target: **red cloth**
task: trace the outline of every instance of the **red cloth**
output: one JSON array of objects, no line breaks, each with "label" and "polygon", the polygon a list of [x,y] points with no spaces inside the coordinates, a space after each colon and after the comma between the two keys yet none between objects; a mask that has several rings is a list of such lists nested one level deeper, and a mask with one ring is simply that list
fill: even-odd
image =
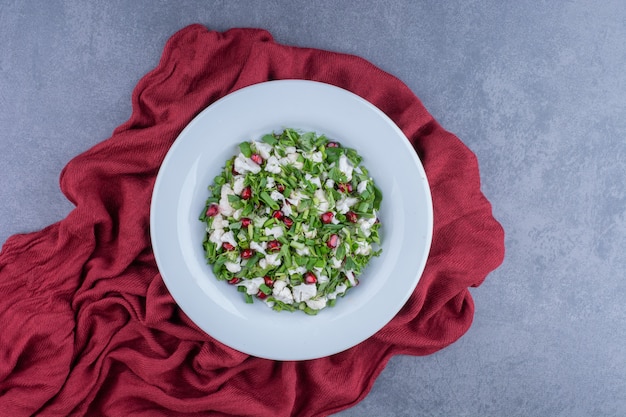
[{"label": "red cloth", "polygon": [[[139,82],[132,96],[133,111],[129,120],[114,131],[112,137],[70,161],[59,179],[64,193],[76,206],[67,218],[39,232],[9,237],[0,254],[0,416],[50,415],[95,416],[324,416],[349,407],[363,399],[392,354],[426,355],[453,343],[470,327],[474,305],[467,287],[479,285],[503,260],[503,230],[491,215],[491,206],[480,190],[478,166],[474,154],[434,120],[413,93],[399,80],[355,56],[276,44],[268,32],[254,29],[234,29],[220,34],[195,24],[178,32],[168,41],[159,65]],[[251,357],[219,344],[197,328],[173,302],[156,267],[149,240],[149,207],[154,180],[164,156],[182,128],[206,106],[234,90],[263,81],[289,78],[317,80],[343,87],[374,103],[397,123],[411,141],[424,164],[430,182],[434,207],[434,235],[431,253],[422,280],[404,308],[386,327],[360,345],[332,357],[300,362],[278,362]]]}]

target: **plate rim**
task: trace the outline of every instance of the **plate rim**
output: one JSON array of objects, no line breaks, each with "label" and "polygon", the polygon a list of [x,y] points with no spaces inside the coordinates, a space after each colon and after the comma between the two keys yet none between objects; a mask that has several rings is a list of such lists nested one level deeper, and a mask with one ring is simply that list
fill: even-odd
[{"label": "plate rim", "polygon": [[[276,360],[305,360],[328,356],[348,349],[362,342],[380,330],[394,318],[406,303],[415,290],[423,274],[432,244],[433,228],[433,208],[431,191],[424,167],[419,157],[404,133],[389,116],[372,103],[360,96],[346,89],[327,83],[302,79],[286,79],[259,82],[242,88],[228,94],[215,101],[198,112],[180,132],[168,150],[160,165],[154,184],[150,206],[150,236],[155,259],[160,274],[168,291],[180,309],[204,332],[214,339],[234,349],[250,355]],[[278,355],[264,354],[253,349],[246,349],[223,340],[210,333],[194,319],[181,299],[175,286],[164,271],[163,258],[158,254],[160,242],[156,241],[157,232],[155,222],[158,211],[155,207],[162,189],[161,184],[164,180],[169,162],[173,158],[184,139],[206,113],[219,106],[227,100],[232,100],[241,95],[252,90],[287,84],[315,86],[312,88],[326,88],[342,94],[347,94],[361,104],[366,106],[386,122],[405,141],[404,145],[408,147],[415,167],[421,175],[413,181],[420,183],[426,202],[425,207],[427,216],[426,225],[425,247],[417,269],[417,275],[410,290],[403,295],[401,303],[395,308],[389,319],[364,338],[339,349],[331,349],[317,355]],[[214,276],[210,277],[215,280]]]}]

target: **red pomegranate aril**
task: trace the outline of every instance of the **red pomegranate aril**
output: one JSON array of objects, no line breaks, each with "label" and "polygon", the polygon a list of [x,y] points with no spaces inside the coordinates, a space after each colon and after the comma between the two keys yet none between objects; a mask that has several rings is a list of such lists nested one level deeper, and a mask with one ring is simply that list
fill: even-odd
[{"label": "red pomegranate aril", "polygon": [[285,187],[284,185],[279,183],[276,187],[279,192],[282,193],[285,191]]},{"label": "red pomegranate aril", "polygon": [[340,145],[336,142],[328,142],[326,146],[326,147],[333,148],[338,148],[339,146]]},{"label": "red pomegranate aril", "polygon": [[227,242],[223,242],[223,244],[222,245],[225,250],[230,251],[234,250],[235,248],[236,247]]},{"label": "red pomegranate aril", "polygon": [[244,259],[248,259],[252,257],[254,253],[255,252],[251,249],[245,249],[241,251],[241,258]]},{"label": "red pomegranate aril", "polygon": [[290,228],[292,227],[294,223],[292,219],[289,217],[284,217],[283,220],[284,224],[288,227],[286,228]]},{"label": "red pomegranate aril", "polygon": [[252,196],[252,190],[250,186],[248,186],[244,188],[241,193],[241,198],[245,200],[247,200],[251,198]]},{"label": "red pomegranate aril", "polygon": [[259,290],[256,295],[259,299],[263,299],[267,298],[268,295],[263,292],[264,291]]},{"label": "red pomegranate aril", "polygon": [[216,216],[219,212],[219,206],[216,204],[211,204],[208,208],[206,212],[206,215],[210,217],[212,217]]},{"label": "red pomegranate aril", "polygon": [[344,192],[351,193],[353,189],[351,183],[339,183],[338,185],[338,189],[340,192]]},{"label": "red pomegranate aril", "polygon": [[265,285],[269,286],[267,287],[272,287],[274,283],[274,280],[272,278],[268,276],[265,276],[263,277]]},{"label": "red pomegranate aril", "polygon": [[346,217],[350,222],[355,223],[358,221],[358,216],[355,212],[351,211],[349,211],[346,213]]},{"label": "red pomegranate aril", "polygon": [[227,282],[232,285],[239,283],[241,280],[242,279],[238,277],[234,277],[227,281]]},{"label": "red pomegranate aril", "polygon": [[242,217],[241,222],[242,227],[246,227],[247,228],[252,222],[253,221],[249,218],[243,218]]},{"label": "red pomegranate aril", "polygon": [[313,284],[317,282],[317,279],[315,275],[311,272],[308,272],[304,274],[303,278],[306,284]]},{"label": "red pomegranate aril", "polygon": [[280,250],[281,246],[281,243],[277,240],[272,240],[267,243],[267,249],[272,252]]},{"label": "red pomegranate aril", "polygon": [[332,249],[337,247],[339,240],[339,238],[337,234],[332,234],[329,238],[327,242],[327,246]]},{"label": "red pomegranate aril", "polygon": [[283,219],[284,215],[281,210],[277,210],[272,213],[272,217],[276,219],[281,220]]},{"label": "red pomegranate aril", "polygon": [[263,161],[263,159],[261,156],[261,155],[255,153],[251,155],[250,159],[256,163],[256,164],[261,165]]},{"label": "red pomegranate aril", "polygon": [[334,214],[331,212],[326,212],[321,214],[321,220],[324,224],[328,224],[331,223],[334,217]]}]

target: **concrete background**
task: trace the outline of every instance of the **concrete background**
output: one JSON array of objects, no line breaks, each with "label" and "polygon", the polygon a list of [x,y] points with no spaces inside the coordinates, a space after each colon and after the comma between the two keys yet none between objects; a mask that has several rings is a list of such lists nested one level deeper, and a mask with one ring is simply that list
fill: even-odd
[{"label": "concrete background", "polygon": [[626,408],[626,116],[626,2],[622,0],[590,1],[467,1],[463,2],[413,1],[177,1],[44,1],[2,0],[0,10],[0,243],[13,233],[34,231],[63,218],[72,208],[58,189],[59,171],[74,156],[106,138],[130,115],[130,94],[137,81],[156,65],[167,37],[188,24],[199,22],[216,31],[236,27],[265,27],[282,43],[357,54],[404,80],[443,126],[460,137],[478,156],[484,192],[493,204],[495,216],[506,229],[506,262],[473,292],[477,309],[473,326],[459,342],[429,357],[394,357],[365,401],[337,416],[626,416]]}]

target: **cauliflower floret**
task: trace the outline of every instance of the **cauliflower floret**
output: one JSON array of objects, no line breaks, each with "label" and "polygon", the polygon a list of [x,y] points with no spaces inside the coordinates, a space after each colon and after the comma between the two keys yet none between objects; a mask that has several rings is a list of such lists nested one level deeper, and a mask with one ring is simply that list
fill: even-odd
[{"label": "cauliflower floret", "polygon": [[288,304],[292,304],[294,300],[293,296],[291,292],[287,287],[287,283],[281,280],[277,280],[274,284],[272,294],[275,299],[284,303]]},{"label": "cauliflower floret", "polygon": [[265,171],[276,174],[280,174],[281,173],[281,169],[279,161],[276,157],[272,155],[266,160]]},{"label": "cauliflower floret", "polygon": [[217,214],[214,218],[212,223],[211,226],[213,229],[224,229],[224,228],[229,226],[229,224],[228,220],[224,219],[221,214]]},{"label": "cauliflower floret", "polygon": [[298,206],[303,198],[307,197],[298,191],[296,190],[292,192],[287,200],[293,205]]},{"label": "cauliflower floret", "polygon": [[267,177],[266,188],[273,188],[275,184],[275,179],[272,177]]},{"label": "cauliflower floret", "polygon": [[314,162],[319,163],[321,163],[323,160],[322,152],[318,151],[306,155],[307,159],[309,159]]},{"label": "cauliflower floret", "polygon": [[314,193],[314,198],[318,200],[318,204],[316,206],[317,210],[322,213],[327,211],[330,207],[330,205],[323,190],[318,188]]},{"label": "cauliflower floret", "polygon": [[233,231],[228,231],[223,234],[220,239],[222,243],[223,242],[226,242],[232,245],[233,246],[237,246],[237,243],[234,237]]},{"label": "cauliflower floret", "polygon": [[251,159],[245,157],[241,152],[235,159],[234,164],[234,168],[239,174],[243,174],[247,172],[251,172],[255,174],[261,171],[261,167],[257,164]]},{"label": "cauliflower floret", "polygon": [[293,293],[294,301],[299,302],[305,301],[310,299],[314,297],[317,293],[317,289],[315,284],[304,284],[304,283],[293,287]]},{"label": "cauliflower floret", "polygon": [[240,195],[244,188],[244,184],[245,178],[243,175],[239,175],[234,178],[234,181],[233,190],[235,194]]},{"label": "cauliflower floret", "polygon": [[357,198],[353,197],[343,196],[340,200],[336,202],[336,207],[337,211],[343,214],[347,213],[353,205],[354,205],[359,201]]},{"label": "cauliflower floret", "polygon": [[258,277],[250,279],[241,281],[238,285],[239,286],[244,286],[246,289],[246,293],[250,295],[254,295],[258,293],[260,285],[264,283],[264,278],[262,277]]},{"label": "cauliflower floret", "polygon": [[308,224],[304,223],[302,223],[302,229],[304,233],[304,236],[309,239],[315,238],[317,234],[317,229],[315,229],[309,230]]},{"label": "cauliflower floret", "polygon": [[268,267],[269,266],[280,266],[281,264],[281,260],[279,257],[280,253],[275,253],[277,254],[267,254],[264,258],[259,261],[259,266],[264,269]]},{"label": "cauliflower floret", "polygon": [[371,218],[359,218],[357,222],[360,228],[366,237],[369,237],[371,234],[371,227],[375,224],[376,220],[376,216]]},{"label": "cauliflower floret", "polygon": [[232,189],[229,184],[224,184],[221,188],[221,194],[219,203],[220,213],[221,213],[227,216],[231,216],[233,214],[234,210],[229,201],[228,198],[229,195],[234,195],[234,191]]},{"label": "cauliflower floret", "polygon": [[314,270],[315,271],[314,274],[316,275],[317,279],[320,284],[327,282],[328,282],[329,278],[329,277],[323,274],[323,269],[318,267],[315,267]]},{"label": "cauliflower floret", "polygon": [[236,261],[232,262],[225,262],[224,264],[228,271],[232,273],[236,273],[241,271],[241,266],[240,261],[242,260],[238,257]]},{"label": "cauliflower floret", "polygon": [[209,241],[210,241],[221,247],[222,242],[221,239],[224,233],[224,229],[215,229],[210,233],[209,237]]},{"label": "cauliflower floret", "polygon": [[358,241],[357,243],[358,247],[354,253],[356,255],[368,255],[371,253],[372,249],[371,245],[369,243],[365,242]]},{"label": "cauliflower floret", "polygon": [[314,177],[310,174],[309,173],[305,174],[305,179],[311,183],[315,185],[319,188],[321,188],[322,187],[320,178],[318,177]]},{"label": "cauliflower floret", "polygon": [[294,151],[293,153],[287,153],[287,155],[279,161],[281,165],[291,165],[295,168],[298,169],[302,169],[304,165],[303,162],[298,161],[298,155],[299,154]]},{"label": "cauliflower floret", "polygon": [[342,265],[343,261],[334,257],[332,258],[331,259],[331,267],[335,269],[340,269]]},{"label": "cauliflower floret", "polygon": [[267,217],[261,216],[263,217],[258,217],[254,218],[254,227],[259,228],[261,228],[265,222],[270,218],[268,217]]},{"label": "cauliflower floret", "polygon": [[368,182],[367,180],[363,180],[365,181],[361,181],[357,186],[357,192],[361,194],[366,190]]},{"label": "cauliflower floret", "polygon": [[282,227],[279,225],[271,228],[265,228],[264,231],[266,236],[274,236],[274,238],[278,238],[282,236],[283,235],[283,231]]},{"label": "cauliflower floret", "polygon": [[267,242],[261,242],[260,244],[254,241],[253,240],[250,244],[250,249],[254,250],[261,253],[265,255],[266,253]]},{"label": "cauliflower floret", "polygon": [[348,159],[344,154],[342,154],[339,159],[339,170],[346,175],[347,181],[351,181],[352,177],[352,173],[354,168],[350,161]]},{"label": "cauliflower floret", "polygon": [[306,300],[306,305],[310,308],[314,310],[319,310],[325,308],[327,304],[327,298],[325,297],[321,297],[318,299],[314,299]]},{"label": "cauliflower floret", "polygon": [[281,193],[275,190],[273,190],[270,195],[270,198],[275,201],[279,201],[280,200],[284,201],[285,199],[284,195]]},{"label": "cauliflower floret", "polygon": [[285,202],[282,207],[281,210],[285,216],[291,216],[292,214],[292,209],[289,203]]},{"label": "cauliflower floret", "polygon": [[254,141],[253,143],[256,150],[262,158],[266,160],[270,157],[272,149],[272,146],[264,142]]}]

